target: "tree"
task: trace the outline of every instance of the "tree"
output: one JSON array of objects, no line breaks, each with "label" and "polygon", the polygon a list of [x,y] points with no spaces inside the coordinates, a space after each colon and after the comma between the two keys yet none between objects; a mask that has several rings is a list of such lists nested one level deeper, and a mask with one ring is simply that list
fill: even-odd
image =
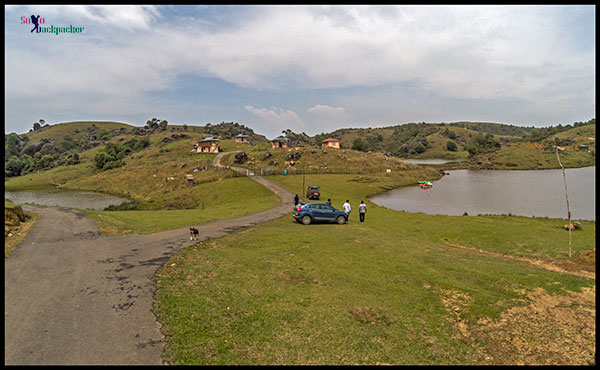
[{"label": "tree", "polygon": [[425,152],[426,148],[420,143],[414,147],[413,151],[417,154],[419,154]]},{"label": "tree", "polygon": [[478,145],[474,143],[472,143],[467,145],[466,150],[468,151],[469,155],[469,157],[472,157],[476,155],[481,151],[481,147]]},{"label": "tree", "polygon": [[449,140],[446,145],[447,150],[450,151],[457,151],[457,144],[453,141]]},{"label": "tree", "polygon": [[165,120],[161,120],[159,124],[159,126],[162,131],[166,131],[167,129],[168,122]]},{"label": "tree", "polygon": [[12,156],[5,165],[5,174],[7,177],[14,176],[19,176],[24,166],[24,163],[16,156]]},{"label": "tree", "polygon": [[35,122],[33,125],[33,130],[36,131],[42,128],[41,127],[41,126],[39,122]]},{"label": "tree", "polygon": [[18,146],[19,139],[17,134],[12,132],[9,136],[5,136],[5,161],[12,156],[18,156],[19,153]]},{"label": "tree", "polygon": [[362,152],[367,151],[367,143],[360,137],[358,137],[353,140],[352,148],[353,150],[364,151]]}]

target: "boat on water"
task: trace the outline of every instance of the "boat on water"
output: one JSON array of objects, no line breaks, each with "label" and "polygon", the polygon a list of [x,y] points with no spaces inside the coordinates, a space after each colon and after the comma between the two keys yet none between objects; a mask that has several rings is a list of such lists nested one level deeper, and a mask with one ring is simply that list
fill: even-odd
[{"label": "boat on water", "polygon": [[418,183],[421,189],[427,189],[432,187],[433,186],[433,182],[432,181],[424,180],[422,181],[418,181]]}]

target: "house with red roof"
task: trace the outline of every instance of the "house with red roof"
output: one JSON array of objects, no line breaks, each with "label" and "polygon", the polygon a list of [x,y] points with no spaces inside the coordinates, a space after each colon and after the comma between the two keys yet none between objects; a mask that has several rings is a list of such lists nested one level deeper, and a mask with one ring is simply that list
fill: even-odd
[{"label": "house with red roof", "polygon": [[321,145],[323,150],[330,149],[340,149],[340,141],[337,139],[332,138],[328,138],[328,139],[323,140]]}]

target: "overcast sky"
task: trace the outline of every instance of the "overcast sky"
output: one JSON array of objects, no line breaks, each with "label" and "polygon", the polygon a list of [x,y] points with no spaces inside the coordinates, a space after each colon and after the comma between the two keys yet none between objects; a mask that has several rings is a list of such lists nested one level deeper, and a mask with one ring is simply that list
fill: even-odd
[{"label": "overcast sky", "polygon": [[[51,124],[79,120],[118,121],[140,126],[153,116],[175,124],[202,125],[208,123],[239,122],[272,139],[287,128],[312,135],[346,127],[378,127],[414,122],[488,121],[525,126],[545,126],[585,121],[595,117],[595,6],[243,6],[134,6],[35,6],[5,6],[5,132],[26,133],[40,118]],[[33,24],[21,24],[21,17],[30,18],[33,13],[44,19],[43,27],[85,27],[79,34],[31,33]]]}]

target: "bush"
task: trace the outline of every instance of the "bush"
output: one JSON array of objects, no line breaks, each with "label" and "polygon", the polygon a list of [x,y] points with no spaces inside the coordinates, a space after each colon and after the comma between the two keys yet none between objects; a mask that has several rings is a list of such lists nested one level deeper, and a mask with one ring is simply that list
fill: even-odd
[{"label": "bush", "polygon": [[352,149],[355,150],[366,152],[367,150],[367,143],[360,137],[355,138],[352,145]]},{"label": "bush", "polygon": [[425,152],[426,148],[422,144],[418,144],[418,145],[414,147],[413,152],[419,154]]},{"label": "bush", "polygon": [[136,200],[132,200],[118,205],[110,205],[103,210],[108,211],[120,211],[133,210],[137,210],[140,203]]},{"label": "bush", "polygon": [[149,145],[149,138],[146,137],[142,138],[132,138],[123,144],[110,142],[106,144],[105,148],[97,153],[95,157],[96,167],[99,169],[105,170],[119,167],[124,165],[123,159],[130,153],[141,150]]},{"label": "bush", "polygon": [[446,147],[448,151],[457,151],[457,145],[453,140],[452,142],[451,140],[447,142]]}]

